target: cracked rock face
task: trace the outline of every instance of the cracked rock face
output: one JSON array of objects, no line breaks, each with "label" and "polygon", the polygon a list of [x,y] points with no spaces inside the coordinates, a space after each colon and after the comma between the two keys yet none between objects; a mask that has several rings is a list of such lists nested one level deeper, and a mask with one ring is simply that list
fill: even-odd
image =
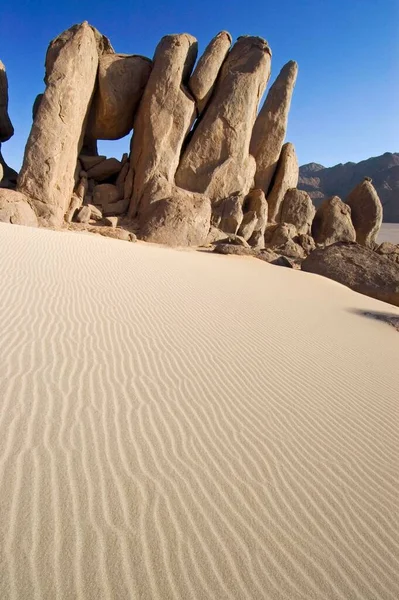
[{"label": "cracked rock face", "polygon": [[98,63],[98,55],[96,38],[92,28],[86,23],[82,23],[60,39],[56,39],[50,46],[48,55],[46,80],[47,86],[39,106],[26,147],[23,165],[18,181],[17,190],[31,198],[41,217],[46,223],[56,225],[60,224],[69,205],[75,182],[74,177],[78,154],[83,141],[85,122],[94,88]]},{"label": "cracked rock face", "polygon": [[254,158],[249,154],[249,146],[259,102],[267,83],[270,74],[271,52],[266,41],[260,37],[240,37],[228,55],[220,71],[210,103],[194,130],[192,137],[184,153],[176,175],[176,182],[180,187],[196,192],[204,193],[214,202],[230,196],[238,191],[245,195],[252,186],[256,167]]}]

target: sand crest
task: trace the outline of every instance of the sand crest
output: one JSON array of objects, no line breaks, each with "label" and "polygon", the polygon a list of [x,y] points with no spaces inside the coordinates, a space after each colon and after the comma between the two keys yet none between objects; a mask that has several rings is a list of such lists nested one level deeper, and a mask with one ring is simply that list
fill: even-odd
[{"label": "sand crest", "polygon": [[252,259],[134,244],[82,234],[53,232],[0,224],[0,596],[1,600],[64,599],[158,599],[385,600],[399,598],[398,465],[399,333],[380,318],[384,314],[399,317],[399,309],[360,295],[332,281]]}]

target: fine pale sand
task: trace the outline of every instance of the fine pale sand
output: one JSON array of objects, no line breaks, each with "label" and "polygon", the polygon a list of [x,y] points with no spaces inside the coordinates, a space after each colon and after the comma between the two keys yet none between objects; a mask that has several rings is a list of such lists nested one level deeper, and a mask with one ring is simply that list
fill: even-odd
[{"label": "fine pale sand", "polygon": [[0,460],[0,598],[18,600],[212,599],[357,600],[397,599],[399,595],[398,468],[399,333],[378,317],[399,316],[399,309],[355,293],[330,280],[245,257],[224,256],[129,243],[82,234],[53,232],[0,224]]}]

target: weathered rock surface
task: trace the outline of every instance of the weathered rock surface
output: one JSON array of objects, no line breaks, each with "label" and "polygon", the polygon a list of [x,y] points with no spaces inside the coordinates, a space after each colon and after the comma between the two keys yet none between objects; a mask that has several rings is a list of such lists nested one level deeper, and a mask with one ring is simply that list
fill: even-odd
[{"label": "weathered rock surface", "polygon": [[351,217],[356,233],[356,243],[373,248],[382,223],[383,211],[382,205],[377,193],[369,177],[364,179],[360,184],[355,187],[346,199],[346,202],[351,209]]},{"label": "weathered rock surface", "polygon": [[291,99],[297,76],[298,66],[295,61],[289,61],[282,69],[269,91],[264,104],[255,122],[251,140],[250,151],[256,160],[255,187],[263,189],[267,197],[281,152],[286,134]]},{"label": "weathered rock surface", "polygon": [[91,210],[89,206],[84,206],[79,209],[79,210],[76,217],[76,221],[79,223],[87,223],[90,221],[91,217]]},{"label": "weathered rock surface", "polygon": [[41,101],[26,147],[23,165],[19,176],[17,189],[32,199],[42,220],[46,220],[51,224],[57,225],[61,223],[65,212],[69,204],[75,183],[74,176],[78,155],[83,140],[84,124],[93,93],[98,63],[97,44],[92,28],[85,22],[69,30],[65,40],[58,38],[50,45],[47,56],[46,90]]},{"label": "weathered rock surface", "polygon": [[1,151],[1,142],[0,145],[0,163],[3,174],[1,179],[0,177],[0,188],[15,189],[17,181],[18,174],[15,170],[8,166],[3,157]]},{"label": "weathered rock surface", "polygon": [[122,198],[118,189],[115,185],[109,184],[100,184],[95,186],[93,196],[93,204],[96,206],[101,207],[101,211],[104,216],[120,215],[125,213],[127,210],[130,202],[128,198]]},{"label": "weathered rock surface", "polygon": [[338,242],[351,242],[356,240],[356,233],[351,220],[351,210],[349,206],[342,202],[340,198],[335,196],[324,201],[322,205],[317,209],[312,226],[312,236],[317,244],[329,245]]},{"label": "weathered rock surface", "polygon": [[399,263],[399,244],[394,244],[390,242],[382,242],[375,250],[377,253],[395,262]]},{"label": "weathered rock surface", "polygon": [[140,237],[149,242],[165,244],[171,246],[202,246],[206,241],[210,226],[211,208],[210,200],[204,195],[187,192],[171,184],[165,184],[159,185],[159,182],[155,182],[152,188],[147,191],[151,199],[145,200],[146,210],[141,211],[139,216],[140,232]]},{"label": "weathered rock surface", "polygon": [[21,193],[7,189],[0,189],[0,222],[9,223],[34,227],[38,227],[38,221],[35,212],[28,202],[26,197]]},{"label": "weathered rock surface", "polygon": [[281,209],[281,214],[280,216],[281,222],[292,223],[295,227],[298,233],[306,235],[310,233],[312,224],[316,210],[308,194],[295,188],[291,188],[285,194]]},{"label": "weathered rock surface", "polygon": [[249,211],[244,214],[242,221],[238,230],[238,235],[243,237],[247,241],[250,239],[253,233],[258,219],[256,213],[253,211]]},{"label": "weathered rock surface", "polygon": [[122,167],[121,162],[115,158],[109,158],[102,161],[91,167],[87,172],[87,177],[95,180],[100,182],[105,180],[113,175],[119,173]]},{"label": "weathered rock surface", "polygon": [[0,143],[8,140],[12,137],[14,133],[14,129],[9,116],[8,111],[8,81],[4,64],[0,60]]},{"label": "weathered rock surface", "polygon": [[349,287],[355,291],[388,303],[399,306],[399,265],[358,244],[340,242],[321,249],[315,249],[302,264],[302,270],[321,275],[332,279]]},{"label": "weathered rock surface", "polygon": [[281,154],[277,166],[271,188],[267,196],[268,208],[268,217],[270,222],[276,222],[280,221],[280,212],[282,203],[286,193],[289,189],[297,186],[299,170],[297,158],[294,146],[290,143],[286,143],[282,148]]},{"label": "weathered rock surface", "polygon": [[246,240],[242,236],[233,234],[217,241],[216,244],[231,244],[237,246],[241,246],[246,248],[250,248],[250,247]]},{"label": "weathered rock surface", "polygon": [[230,48],[232,40],[231,36],[227,31],[222,31],[215,36],[207,46],[196,67],[189,81],[188,86],[196,101],[197,110],[200,115],[204,110],[212,93],[218,74]]},{"label": "weathered rock surface", "polygon": [[204,193],[214,202],[227,197],[239,191],[245,195],[252,185],[256,165],[254,159],[249,153],[249,144],[260,98],[265,88],[270,72],[271,52],[265,40],[255,37],[240,37],[232,49],[221,68],[209,106],[200,120],[184,153],[176,174],[176,183],[181,187],[192,191]]},{"label": "weathered rock surface", "polygon": [[240,226],[243,219],[243,212],[242,208],[244,199],[242,195],[238,193],[219,201],[212,206],[212,224],[226,233],[236,234]]},{"label": "weathered rock surface", "polygon": [[214,252],[217,253],[227,255],[253,256],[255,256],[254,250],[249,246],[244,246],[227,243],[219,243],[215,245]]},{"label": "weathered rock surface", "polygon": [[102,162],[106,160],[106,156],[102,155],[98,155],[96,156],[80,154],[79,156],[79,160],[82,165],[83,169],[87,172],[88,171],[95,166]]},{"label": "weathered rock surface", "polygon": [[[185,87],[196,59],[197,51],[197,41],[188,34],[164,36],[158,46],[153,61],[153,68],[146,87],[136,116],[130,162],[130,168],[133,172],[133,192],[128,215],[134,218],[141,210],[146,211],[148,207],[143,203],[151,201],[149,190],[154,185],[161,187],[173,184],[180,157],[183,142],[191,126],[195,112],[195,102]],[[155,184],[154,179],[159,180],[159,184]],[[149,189],[145,189],[149,183]]]},{"label": "weathered rock surface", "polygon": [[94,96],[86,133],[88,137],[95,139],[114,140],[125,136],[132,130],[134,117],[152,68],[152,60],[141,56],[120,54],[106,54],[100,57],[97,79],[97,88]]},{"label": "weathered rock surface", "polygon": [[252,189],[245,198],[243,207],[244,213],[253,211],[257,218],[253,232],[249,239],[249,244],[255,248],[263,248],[264,242],[264,235],[268,218],[268,205],[263,191],[259,189]]}]

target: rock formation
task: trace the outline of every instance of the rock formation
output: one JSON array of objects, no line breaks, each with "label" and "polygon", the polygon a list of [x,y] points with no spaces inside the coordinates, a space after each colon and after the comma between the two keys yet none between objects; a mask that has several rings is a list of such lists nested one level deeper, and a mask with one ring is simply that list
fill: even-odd
[{"label": "rock formation", "polygon": [[335,196],[324,201],[322,205],[317,209],[312,226],[312,235],[316,243],[321,244],[326,246],[338,242],[351,242],[356,240],[356,233],[351,220],[351,210],[349,206],[342,202],[340,198]]},{"label": "rock formation", "polygon": [[259,101],[267,83],[270,74],[271,52],[264,39],[256,37],[241,37],[232,48],[221,69],[210,104],[195,129],[181,160],[176,176],[176,183],[182,188],[206,194],[214,202],[228,197],[238,191],[245,195],[251,189],[256,166],[254,158],[249,154],[249,146]]},{"label": "rock formation", "polygon": [[99,64],[97,78],[97,86],[92,105],[86,133],[88,138],[95,139],[115,140],[125,136],[132,130],[135,114],[151,72],[152,64],[148,58],[134,55],[114,54],[106,54],[99,57]]},{"label": "rock formation", "polygon": [[282,69],[269,91],[265,102],[256,120],[251,139],[250,152],[255,157],[256,163],[255,186],[263,190],[267,196],[276,169],[286,134],[291,99],[297,76],[298,66],[295,61],[289,61]]},{"label": "rock formation", "polygon": [[359,244],[373,248],[382,223],[382,216],[383,212],[381,202],[375,189],[373,186],[370,178],[365,178],[362,182],[355,187],[346,199],[346,202],[351,209],[351,217],[356,233],[356,240]]},{"label": "rock formation", "polygon": [[14,133],[14,129],[8,114],[8,82],[5,68],[4,64],[0,60],[0,143],[8,141],[12,137]]},{"label": "rock formation", "polygon": [[302,264],[302,270],[321,275],[341,283],[362,294],[399,306],[399,265],[356,243],[344,243],[340,242],[329,246],[323,249],[317,249],[308,256]]},{"label": "rock formation", "polygon": [[84,127],[95,84],[98,62],[98,55],[96,38],[92,28],[86,22],[72,28],[54,40],[50,45],[46,59],[46,89],[38,109],[27,144],[22,169],[19,177],[17,189],[31,199],[43,224],[60,225],[68,206],[75,182],[74,177],[78,153],[83,141]]},{"label": "rock formation", "polygon": [[284,197],[281,209],[281,222],[286,223],[290,223],[294,225],[299,234],[309,234],[311,231],[312,222],[315,215],[315,208],[308,194],[295,188],[290,188],[286,193]]},{"label": "rock formation", "polygon": [[267,196],[269,215],[269,221],[276,222],[280,222],[280,217],[281,205],[288,189],[295,188],[297,184],[299,171],[298,163],[294,146],[290,143],[286,143],[283,147],[280,156],[270,190]]}]

